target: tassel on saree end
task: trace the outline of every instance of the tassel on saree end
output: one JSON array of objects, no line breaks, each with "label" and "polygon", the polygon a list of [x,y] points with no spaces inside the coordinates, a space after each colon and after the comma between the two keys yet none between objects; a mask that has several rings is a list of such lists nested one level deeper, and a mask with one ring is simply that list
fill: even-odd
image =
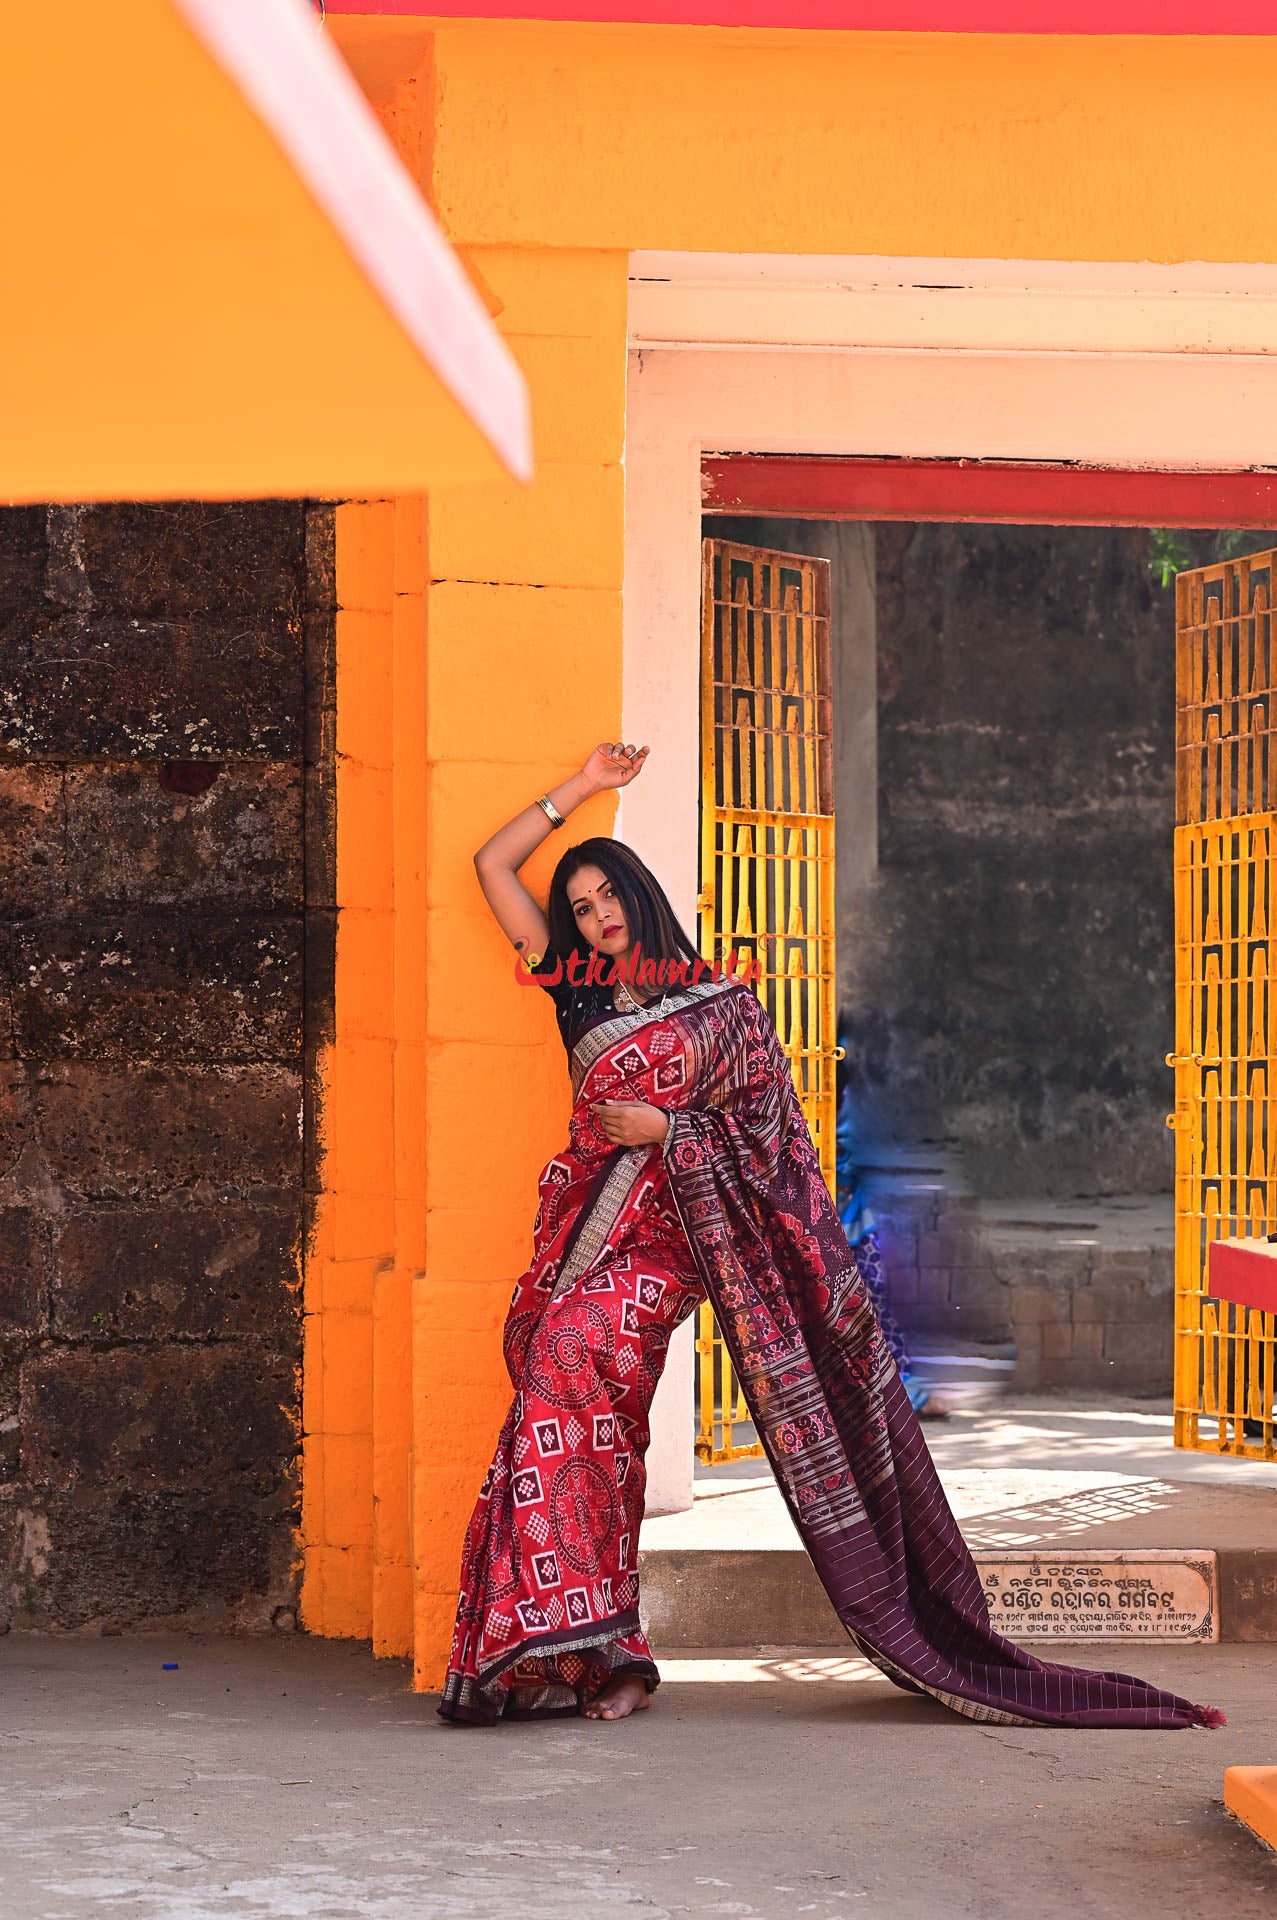
[{"label": "tassel on saree end", "polygon": [[1198,1724],[1209,1729],[1217,1729],[1227,1725],[1226,1716],[1222,1710],[1211,1706],[1200,1706],[1195,1709],[1198,1717]]}]

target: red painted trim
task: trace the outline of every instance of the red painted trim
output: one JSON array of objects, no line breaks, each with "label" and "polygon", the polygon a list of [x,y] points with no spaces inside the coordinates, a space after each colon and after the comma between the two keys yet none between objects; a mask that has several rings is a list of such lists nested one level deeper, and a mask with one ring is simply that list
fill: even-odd
[{"label": "red painted trim", "polygon": [[990,523],[1277,528],[1277,472],[1152,471],[990,461],[903,460],[799,456],[719,455],[702,460],[702,498],[705,512],[817,519],[889,519]]},{"label": "red painted trim", "polygon": [[1277,1312],[1277,1248],[1256,1237],[1239,1241],[1221,1240],[1210,1242],[1207,1250],[1208,1296],[1266,1312]]},{"label": "red painted trim", "polygon": [[334,44],[316,31],[310,16],[292,0],[172,0],[176,10],[268,129],[372,286],[431,368],[514,475],[528,480],[532,469],[530,406],[523,376],[430,211]]},{"label": "red painted trim", "polygon": [[770,28],[780,29],[968,33],[1113,35],[1273,35],[1277,26],[1272,0],[1135,0],[455,0],[327,0],[328,15],[400,16]]}]

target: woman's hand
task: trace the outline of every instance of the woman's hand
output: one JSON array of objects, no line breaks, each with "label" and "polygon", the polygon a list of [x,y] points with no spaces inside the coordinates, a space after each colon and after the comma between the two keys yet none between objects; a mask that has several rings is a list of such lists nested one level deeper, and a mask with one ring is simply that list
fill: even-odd
[{"label": "woman's hand", "polygon": [[628,1146],[664,1143],[670,1122],[665,1110],[646,1103],[630,1101],[603,1101],[592,1103],[591,1110],[595,1123],[607,1139],[615,1145]]},{"label": "woman's hand", "polygon": [[618,743],[603,743],[595,748],[581,769],[581,777],[595,790],[615,789],[628,785],[638,774],[649,752],[646,746],[639,748]]}]

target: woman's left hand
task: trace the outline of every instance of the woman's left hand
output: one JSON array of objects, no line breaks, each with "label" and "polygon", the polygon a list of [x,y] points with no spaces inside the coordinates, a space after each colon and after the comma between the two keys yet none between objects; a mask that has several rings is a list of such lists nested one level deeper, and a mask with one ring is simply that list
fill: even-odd
[{"label": "woman's left hand", "polygon": [[605,1101],[592,1103],[591,1110],[595,1123],[607,1139],[615,1145],[628,1146],[664,1143],[669,1125],[669,1116],[665,1110],[646,1103],[631,1101]]}]

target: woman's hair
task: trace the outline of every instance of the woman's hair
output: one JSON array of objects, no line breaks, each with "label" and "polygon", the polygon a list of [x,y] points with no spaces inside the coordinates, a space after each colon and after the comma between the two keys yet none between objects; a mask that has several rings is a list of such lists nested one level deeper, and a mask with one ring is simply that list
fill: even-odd
[{"label": "woman's hair", "polygon": [[614,837],[594,837],[568,848],[557,864],[551,880],[547,905],[547,917],[552,948],[566,958],[576,950],[584,961],[588,956],[588,944],[580,940],[569,894],[569,881],[582,867],[595,866],[608,877],[624,911],[633,949],[640,948],[640,961],[691,962],[687,977],[694,980],[709,968],[682,927],[660,882],[636,853]]}]

